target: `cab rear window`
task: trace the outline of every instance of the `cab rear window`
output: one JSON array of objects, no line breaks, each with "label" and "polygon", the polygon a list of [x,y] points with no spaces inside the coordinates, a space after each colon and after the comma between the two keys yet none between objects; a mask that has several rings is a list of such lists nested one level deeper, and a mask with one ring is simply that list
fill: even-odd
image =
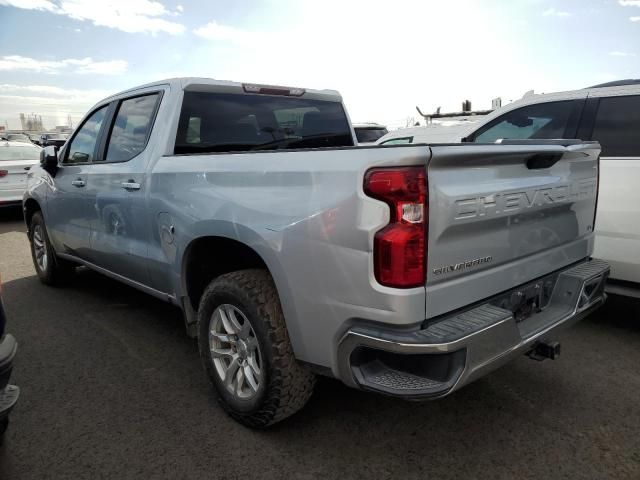
[{"label": "cab rear window", "polygon": [[265,150],[335,147],[353,146],[353,141],[344,109],[339,102],[255,94],[233,94],[198,92],[185,92],[174,150],[174,154],[254,151]]}]

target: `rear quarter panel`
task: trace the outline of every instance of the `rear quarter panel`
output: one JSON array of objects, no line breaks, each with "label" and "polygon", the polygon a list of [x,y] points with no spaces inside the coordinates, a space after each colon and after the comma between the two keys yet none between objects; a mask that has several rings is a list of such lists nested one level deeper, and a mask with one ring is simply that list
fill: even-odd
[{"label": "rear quarter panel", "polygon": [[[154,232],[151,256],[156,264],[166,264],[171,271],[174,291],[184,294],[181,278],[184,251],[192,241],[203,236],[219,236],[237,240],[251,247],[263,258],[275,280],[295,354],[300,360],[333,368],[337,341],[351,322],[357,319],[399,324],[416,324],[424,320],[424,287],[398,291],[381,286],[374,280],[371,250],[375,232],[389,221],[388,205],[364,196],[362,181],[365,171],[373,166],[425,165],[431,152],[427,146],[403,146],[238,154],[162,156],[153,167],[150,182],[150,207],[157,230],[167,221],[176,227],[175,245],[167,245],[159,231]],[[211,252],[212,258],[225,252]]]}]

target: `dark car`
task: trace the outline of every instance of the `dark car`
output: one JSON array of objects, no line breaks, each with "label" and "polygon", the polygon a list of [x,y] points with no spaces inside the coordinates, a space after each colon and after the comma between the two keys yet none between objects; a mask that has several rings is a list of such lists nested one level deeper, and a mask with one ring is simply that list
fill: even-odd
[{"label": "dark car", "polygon": [[17,349],[17,343],[15,339],[12,335],[4,333],[6,324],[6,318],[2,300],[2,288],[0,279],[0,445],[2,442],[2,437],[7,428],[9,420],[9,414],[17,402],[19,394],[19,387],[9,384],[9,380],[12,372],[13,362]]},{"label": "dark car", "polygon": [[59,148],[63,146],[68,138],[70,134],[58,133],[51,133],[47,134],[42,134],[40,138],[40,146],[44,147],[49,146],[55,146]]}]

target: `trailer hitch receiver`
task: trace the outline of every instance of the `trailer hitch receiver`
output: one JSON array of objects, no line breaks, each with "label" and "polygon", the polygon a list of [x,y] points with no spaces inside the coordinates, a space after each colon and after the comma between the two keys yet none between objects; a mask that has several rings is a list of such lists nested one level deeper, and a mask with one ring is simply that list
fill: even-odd
[{"label": "trailer hitch receiver", "polygon": [[561,350],[561,346],[559,342],[543,341],[538,341],[533,347],[527,354],[530,358],[535,360],[540,361],[547,359],[555,360],[560,354]]}]

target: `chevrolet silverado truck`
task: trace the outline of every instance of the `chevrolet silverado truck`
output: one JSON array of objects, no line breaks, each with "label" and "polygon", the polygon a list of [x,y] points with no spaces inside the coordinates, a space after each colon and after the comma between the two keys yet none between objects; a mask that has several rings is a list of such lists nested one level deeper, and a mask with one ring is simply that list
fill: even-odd
[{"label": "chevrolet silverado truck", "polygon": [[356,147],[354,132],[338,92],[183,78],[153,83],[116,94],[95,105],[60,151],[47,146],[37,167],[31,168],[23,204],[35,269],[42,283],[54,285],[66,282],[78,266],[87,267],[178,306],[183,311],[187,334],[197,338],[201,360],[223,408],[240,423],[258,428],[271,425],[302,409],[312,393],[317,374],[333,377],[355,388],[411,399],[434,399],[447,395],[523,353],[539,359],[557,356],[556,331],[582,318],[605,301],[603,289],[609,266],[591,258],[598,186],[599,144],[579,141],[518,141],[493,144],[408,145]]}]

